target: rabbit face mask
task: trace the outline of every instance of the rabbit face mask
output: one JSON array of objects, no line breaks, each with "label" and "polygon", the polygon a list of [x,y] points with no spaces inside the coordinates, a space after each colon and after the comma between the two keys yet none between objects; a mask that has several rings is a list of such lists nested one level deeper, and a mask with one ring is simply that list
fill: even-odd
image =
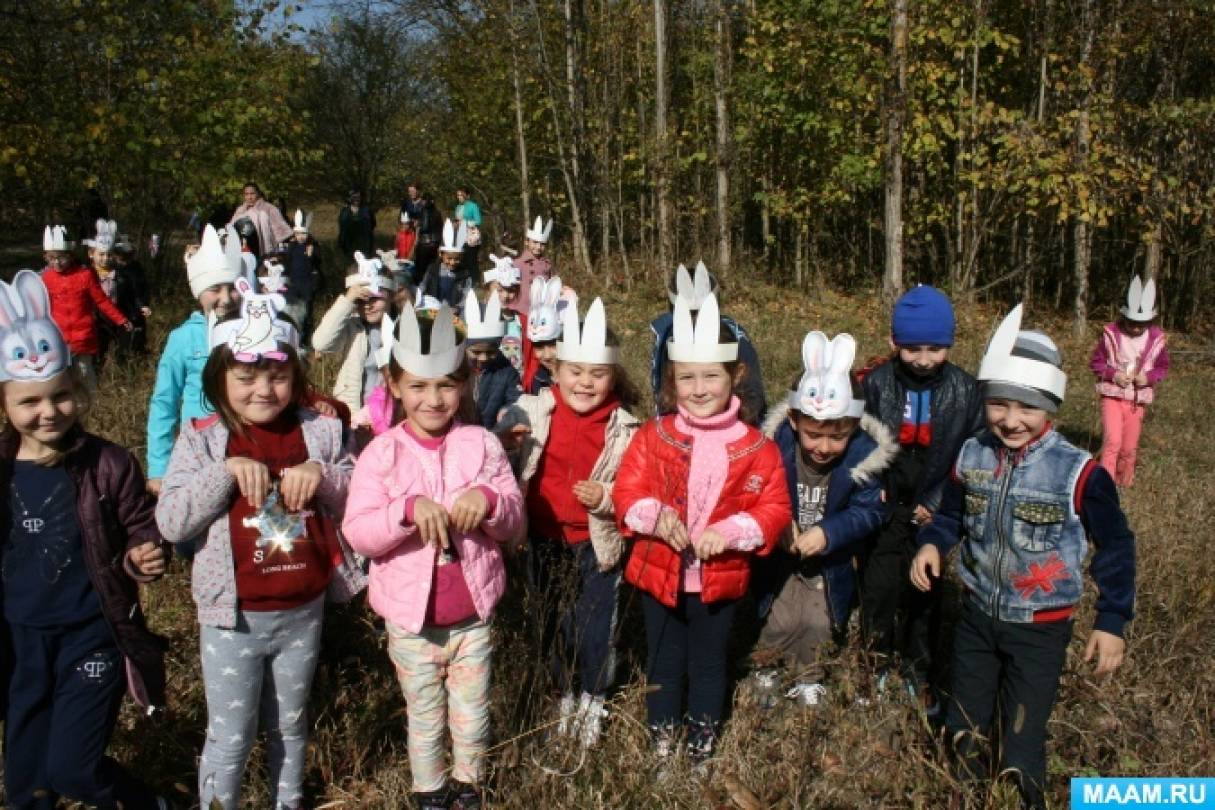
[{"label": "rabbit face mask", "polygon": [[821,422],[849,417],[858,418],[863,414],[864,406],[863,400],[853,398],[852,389],[851,370],[856,351],[856,342],[850,334],[842,333],[829,341],[825,333],[814,331],[806,335],[802,349],[804,372],[796,390],[790,393],[789,408]]},{"label": "rabbit face mask", "polygon": [[69,367],[71,360],[70,352],[59,329],[51,318],[48,294],[39,275],[31,270],[21,270],[10,284],[0,283],[0,380],[48,380]]},{"label": "rabbit face mask", "polygon": [[211,324],[209,345],[213,349],[224,344],[228,345],[237,361],[256,364],[262,357],[286,363],[288,355],[278,347],[280,343],[289,345],[298,351],[299,340],[296,329],[288,322],[277,319],[277,313],[286,307],[282,296],[277,294],[256,294],[246,278],[237,279],[236,286],[241,295],[241,318]]},{"label": "rabbit face mask", "polygon": [[545,342],[558,340],[561,336],[562,324],[559,311],[558,312],[563,286],[560,278],[555,277],[543,282],[538,279],[530,285],[530,306],[528,316],[528,337],[533,342]]}]

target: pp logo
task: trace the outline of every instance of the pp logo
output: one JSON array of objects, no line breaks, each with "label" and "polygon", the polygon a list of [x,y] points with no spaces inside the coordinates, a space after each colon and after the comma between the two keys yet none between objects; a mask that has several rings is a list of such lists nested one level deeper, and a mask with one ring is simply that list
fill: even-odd
[{"label": "pp logo", "polygon": [[29,534],[40,534],[45,526],[45,521],[40,518],[26,518],[22,520],[22,525],[25,531]]},{"label": "pp logo", "polygon": [[79,669],[86,681],[93,682],[101,682],[109,671],[112,665],[108,657],[105,653],[97,653],[80,664]]},{"label": "pp logo", "polygon": [[763,489],[763,478],[757,474],[752,474],[748,479],[744,488],[746,492],[757,493],[761,493]]}]

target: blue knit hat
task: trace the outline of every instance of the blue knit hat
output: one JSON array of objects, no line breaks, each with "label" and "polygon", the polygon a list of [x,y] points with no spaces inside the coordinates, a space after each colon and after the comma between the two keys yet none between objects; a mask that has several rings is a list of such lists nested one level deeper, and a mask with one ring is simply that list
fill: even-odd
[{"label": "blue knit hat", "polygon": [[894,306],[892,316],[892,339],[897,346],[933,345],[938,346],[952,346],[955,338],[955,316],[949,299],[937,289],[926,285],[918,285],[901,296]]}]

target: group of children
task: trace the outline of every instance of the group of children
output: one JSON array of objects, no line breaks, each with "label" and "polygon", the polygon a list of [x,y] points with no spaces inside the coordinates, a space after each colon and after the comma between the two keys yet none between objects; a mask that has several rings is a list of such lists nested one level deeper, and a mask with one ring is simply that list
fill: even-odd
[{"label": "group of children", "polygon": [[[680,751],[704,769],[716,751],[731,693],[727,645],[736,615],[753,595],[763,623],[753,659],[758,683],[790,682],[789,696],[810,705],[826,699],[832,644],[845,644],[855,608],[883,690],[897,678],[936,717],[939,698],[959,778],[988,774],[982,743],[998,726],[1000,771],[1013,773],[1027,807],[1044,807],[1045,733],[1081,594],[1088,538],[1097,546],[1089,571],[1101,592],[1086,652],[1104,674],[1120,665],[1134,594],[1134,544],[1114,486],[1131,484],[1141,412],[1168,366],[1151,284],[1134,286],[1120,322],[1107,327],[1093,357],[1108,432],[1100,466],[1053,428],[1067,382],[1058,348],[1044,333],[1022,330],[1020,306],[996,330],[975,378],[948,361],[955,326],[949,299],[929,286],[912,289],[894,305],[889,361],[858,372],[854,338],[811,331],[802,342],[802,370],[778,405],[768,408],[756,353],[744,329],[719,312],[715,281],[703,265],[673,274],[669,312],[654,322],[654,416],[643,422],[601,299],[584,308],[541,257],[550,230],[537,221],[521,261],[492,256],[484,304],[469,290],[460,313],[403,280],[393,255],[362,256],[312,338],[313,349],[342,355],[333,399],[311,390],[299,334],[278,280],[255,276],[235,237],[207,228],[186,269],[198,309],[168,337],[149,411],[148,487],[133,456],[83,428],[87,367],[61,314],[90,301],[105,313],[92,270],[76,267],[52,238],[43,277],[24,271],[0,290],[0,391],[6,416],[0,477],[11,483],[2,559],[6,645],[6,797],[13,807],[53,807],[58,794],[104,807],[168,806],[104,754],[125,689],[150,712],[165,704],[164,643],[145,628],[137,587],[164,574],[169,544],[190,554],[208,718],[197,786],[202,807],[239,807],[243,769],[261,727],[274,808],[302,807],[309,724],[306,713],[326,599],[346,601],[366,587],[406,701],[413,796],[420,808],[479,808],[488,745],[494,610],[509,585],[504,551],[526,548],[526,586],[543,607],[533,619],[552,678],[555,734],[589,749],[598,743],[614,687],[622,579],[640,595],[646,642],[647,720],[661,773]],[[943,559],[956,545],[964,596],[946,685],[935,670]],[[443,243],[453,253],[458,239],[450,222]]]}]

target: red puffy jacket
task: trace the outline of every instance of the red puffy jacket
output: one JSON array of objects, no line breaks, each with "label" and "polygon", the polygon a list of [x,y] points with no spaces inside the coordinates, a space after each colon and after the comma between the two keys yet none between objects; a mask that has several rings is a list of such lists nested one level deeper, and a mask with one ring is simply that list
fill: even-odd
[{"label": "red puffy jacket", "polygon": [[[656,537],[635,535],[623,522],[631,506],[645,498],[653,498],[678,511],[681,519],[687,524],[687,486],[691,453],[691,437],[675,428],[676,416],[672,414],[649,421],[638,431],[626,451],[619,468],[613,490],[614,507],[623,535],[636,537],[624,571],[626,580],[672,608],[676,605],[681,582],[681,556],[666,543]],[[790,524],[792,514],[785,474],[777,445],[749,425],[744,436],[729,446],[729,471],[721,495],[709,518],[709,525],[744,511],[760,525],[765,544],[755,552],[727,551],[703,563],[701,598],[707,603],[745,596],[750,579],[750,554],[766,555],[773,549],[781,532]]]},{"label": "red puffy jacket", "polygon": [[62,271],[47,268],[40,276],[48,292],[52,318],[62,333],[73,355],[96,355],[101,351],[96,321],[97,310],[118,327],[126,324],[128,320],[103,291],[94,269],[77,265]]}]

